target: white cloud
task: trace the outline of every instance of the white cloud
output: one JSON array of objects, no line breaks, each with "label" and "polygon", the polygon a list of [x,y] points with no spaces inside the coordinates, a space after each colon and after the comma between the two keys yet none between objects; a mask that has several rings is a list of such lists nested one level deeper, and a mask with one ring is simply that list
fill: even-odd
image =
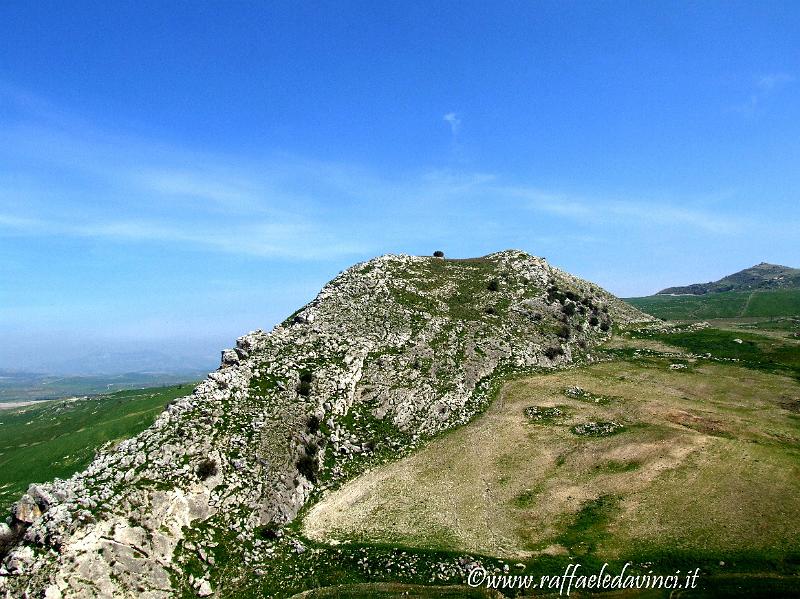
[{"label": "white cloud", "polygon": [[718,234],[732,234],[740,231],[753,222],[719,214],[711,211],[689,208],[660,200],[627,200],[592,198],[580,198],[567,195],[546,192],[535,188],[515,187],[501,190],[514,196],[528,201],[527,205],[530,209],[568,218],[592,225],[622,225],[636,227],[670,226],[679,225],[706,232]]},{"label": "white cloud", "polygon": [[448,123],[451,129],[451,133],[455,136],[459,133],[461,125],[461,121],[455,112],[448,112],[443,116],[443,120]]},{"label": "white cloud", "polygon": [[362,254],[368,251],[367,247],[356,242],[345,242],[311,224],[258,222],[212,226],[188,223],[184,225],[147,220],[111,220],[77,224],[63,221],[22,218],[0,213],[0,228],[26,235],[47,235],[63,237],[103,239],[114,242],[158,242],[180,247],[222,251],[265,258],[276,258],[296,260],[308,260],[331,259]]}]

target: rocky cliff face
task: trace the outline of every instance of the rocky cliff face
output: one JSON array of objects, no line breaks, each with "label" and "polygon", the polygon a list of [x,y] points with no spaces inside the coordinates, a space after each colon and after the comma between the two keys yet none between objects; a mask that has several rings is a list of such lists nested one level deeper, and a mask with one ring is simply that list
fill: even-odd
[{"label": "rocky cliff face", "polygon": [[[465,422],[484,407],[503,378],[514,371],[565,364],[610,336],[613,326],[649,318],[595,286],[552,267],[543,260],[517,251],[505,251],[470,261],[388,255],[351,267],[326,285],[314,300],[269,333],[257,331],[239,338],[235,348],[222,352],[222,365],[189,395],[172,403],[146,432],[102,451],[86,470],[65,481],[32,486],[0,529],[0,545],[5,556],[0,571],[0,591],[11,597],[170,597],[178,595],[212,595],[220,581],[267,569],[283,529],[309,501],[369,466],[402,455],[432,435]],[[223,565],[214,556],[221,552],[228,557]]]}]

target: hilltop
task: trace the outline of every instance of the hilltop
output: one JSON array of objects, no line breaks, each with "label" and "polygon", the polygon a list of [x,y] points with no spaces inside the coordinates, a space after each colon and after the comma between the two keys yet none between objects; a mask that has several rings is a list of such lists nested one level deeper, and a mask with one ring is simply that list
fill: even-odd
[{"label": "hilltop", "polygon": [[800,269],[762,262],[752,267],[744,269],[713,282],[692,284],[685,286],[670,287],[660,291],[655,295],[701,295],[734,291],[746,291],[776,289],[800,289]]},{"label": "hilltop", "polygon": [[34,485],[14,506],[8,524],[0,524],[0,549],[4,554],[0,587],[10,595],[170,597],[183,594],[209,596],[224,582],[229,595],[271,569],[276,552],[307,550],[292,534],[291,523],[304,507],[372,466],[396,459],[446,430],[468,422],[487,407],[502,382],[515,373],[554,368],[578,359],[591,362],[595,347],[611,338],[614,328],[651,319],[595,285],[550,266],[545,260],[513,249],[466,261],[390,254],[351,267],[329,282],[314,300],[269,332],[255,331],[238,339],[235,348],[222,351],[222,364],[189,395],[173,401],[148,429],[128,440],[102,450],[88,468],[69,479]]}]

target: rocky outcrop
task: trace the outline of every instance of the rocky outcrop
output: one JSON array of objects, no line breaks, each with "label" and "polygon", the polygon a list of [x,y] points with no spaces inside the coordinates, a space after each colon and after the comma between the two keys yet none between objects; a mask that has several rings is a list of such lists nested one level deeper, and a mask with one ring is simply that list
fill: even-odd
[{"label": "rocky outcrop", "polygon": [[151,427],[132,439],[104,449],[87,469],[68,480],[32,486],[0,530],[0,546],[4,546],[0,590],[8,596],[167,598],[186,591],[201,596],[212,596],[222,574],[213,551],[224,543],[230,568],[268,568],[273,542],[308,501],[372,464],[399,456],[433,435],[469,420],[487,404],[500,381],[512,371],[566,364],[578,354],[590,356],[593,346],[610,336],[614,326],[648,318],[597,287],[549,266],[543,259],[510,250],[470,261],[387,255],[352,267],[327,284],[313,301],[270,332],[255,331],[238,339],[235,348],[223,351],[220,367],[189,395],[170,404]]}]

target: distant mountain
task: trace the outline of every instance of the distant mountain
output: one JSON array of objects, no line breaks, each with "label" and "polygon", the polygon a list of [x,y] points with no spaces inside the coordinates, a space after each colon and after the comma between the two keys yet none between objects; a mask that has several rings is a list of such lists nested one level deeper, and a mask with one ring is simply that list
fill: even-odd
[{"label": "distant mountain", "polygon": [[62,376],[47,374],[13,371],[0,369],[0,403],[11,401],[25,401],[45,399],[53,399],[72,396],[94,395],[121,390],[163,386],[199,380],[205,377],[205,372],[198,370],[188,370],[172,373],[145,373],[137,372],[106,375]]},{"label": "distant mountain", "polygon": [[777,289],[800,289],[800,269],[763,262],[754,266],[727,276],[715,282],[699,283],[683,286],[671,287],[660,291],[655,295],[701,295],[731,291],[768,290]]},{"label": "distant mountain", "polygon": [[35,369],[51,374],[87,376],[114,376],[126,373],[159,374],[178,374],[208,372],[216,367],[217,354],[211,359],[205,360],[198,357],[152,350],[144,351],[122,351],[106,349],[95,349],[76,356],[65,356],[60,359],[43,362]]}]

